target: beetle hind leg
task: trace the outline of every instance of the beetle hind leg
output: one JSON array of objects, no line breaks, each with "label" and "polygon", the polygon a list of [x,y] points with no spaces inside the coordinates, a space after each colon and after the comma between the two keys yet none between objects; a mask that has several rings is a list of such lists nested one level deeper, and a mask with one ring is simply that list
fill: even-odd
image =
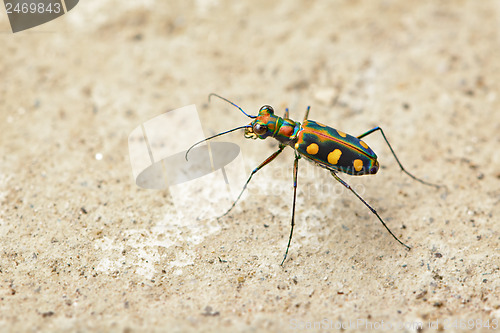
[{"label": "beetle hind leg", "polygon": [[381,134],[386,143],[399,166],[401,170],[413,179],[423,184],[434,187],[439,188],[442,186],[440,185],[434,184],[423,180],[415,176],[406,170],[401,163],[395,153],[392,147],[384,133],[384,131],[378,126],[364,133],[356,138],[360,139],[366,136],[375,132],[376,131],[380,131]]},{"label": "beetle hind leg", "polygon": [[344,181],[333,171],[331,171],[332,176],[345,187],[349,190],[375,215],[390,234],[392,237],[409,250],[411,249],[411,247],[402,242],[398,237],[393,234],[393,233],[386,224],[376,211],[376,210],[369,205],[351,186]]}]

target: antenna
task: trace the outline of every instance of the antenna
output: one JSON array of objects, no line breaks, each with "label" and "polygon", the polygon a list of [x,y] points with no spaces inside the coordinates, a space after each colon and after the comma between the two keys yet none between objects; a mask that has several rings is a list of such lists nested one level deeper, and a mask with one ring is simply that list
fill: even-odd
[{"label": "antenna", "polygon": [[240,107],[234,103],[227,99],[221,96],[214,93],[210,93],[208,99],[210,103],[210,100],[211,96],[214,96],[219,98],[236,107],[237,108],[244,114],[248,117],[251,118],[257,118],[257,116],[253,116],[249,115]]},{"label": "antenna", "polygon": [[188,161],[188,159],[187,157],[190,150],[199,144],[212,139],[216,137],[221,136],[228,133],[241,129],[246,128],[250,128],[253,126],[249,125],[246,125],[231,129],[227,131],[219,133],[210,137],[200,141],[192,145],[186,152],[185,157],[186,161]]}]

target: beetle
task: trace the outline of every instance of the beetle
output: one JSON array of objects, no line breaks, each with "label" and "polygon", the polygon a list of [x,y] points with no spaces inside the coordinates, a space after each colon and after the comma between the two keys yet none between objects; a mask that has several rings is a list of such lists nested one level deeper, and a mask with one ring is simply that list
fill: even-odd
[{"label": "beetle", "polygon": [[257,116],[250,115],[237,105],[224,97],[211,93],[208,100],[213,96],[219,98],[236,107],[248,117],[254,119],[250,124],[219,133],[194,144],[186,152],[186,160],[190,150],[199,144],[214,138],[241,129],[245,129],[245,138],[258,139],[275,138],[279,143],[279,148],[252,171],[239,195],[228,210],[221,217],[226,216],[236,205],[254,175],[265,166],[271,162],[288,146],[294,149],[295,156],[293,170],[293,198],[291,224],[290,232],[286,249],[281,265],[285,262],[291,243],[295,221],[295,209],[297,189],[298,167],[298,160],[303,158],[312,162],[318,166],[328,170],[336,180],[355,195],[377,218],[394,239],[409,250],[411,247],[402,242],[390,229],[374,208],[369,205],[351,186],[339,177],[337,173],[343,173],[355,176],[376,174],[379,169],[379,165],[376,153],[361,139],[379,130],[399,166],[402,171],[415,180],[423,184],[439,188],[439,185],[433,184],[416,177],[407,171],[400,162],[381,127],[375,127],[358,136],[353,136],[318,122],[307,119],[311,107],[307,108],[302,124],[291,119],[287,108],[283,117],[276,116],[271,106],[265,105],[260,108]]}]

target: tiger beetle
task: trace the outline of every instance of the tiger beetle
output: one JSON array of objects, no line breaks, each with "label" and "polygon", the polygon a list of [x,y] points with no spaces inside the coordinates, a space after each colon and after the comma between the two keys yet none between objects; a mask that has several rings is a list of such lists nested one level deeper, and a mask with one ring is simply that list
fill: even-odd
[{"label": "tiger beetle", "polygon": [[281,265],[286,260],[292,238],[295,221],[295,209],[297,189],[298,161],[302,157],[329,171],[334,178],[357,197],[378,219],[394,239],[409,250],[411,247],[402,242],[389,228],[376,211],[348,184],[336,174],[340,172],[350,175],[367,175],[376,174],[379,169],[376,153],[361,139],[377,131],[380,132],[395,159],[402,171],[415,180],[423,184],[438,188],[441,186],[424,181],[416,177],[407,171],[400,162],[382,129],[377,126],[356,137],[320,123],[308,119],[310,108],[308,106],[302,123],[290,119],[288,109],[285,110],[284,118],[274,114],[274,110],[271,106],[267,105],[261,107],[257,116],[248,115],[242,108],[225,98],[213,93],[209,95],[209,99],[214,96],[223,100],[237,108],[249,118],[254,119],[250,124],[219,133],[196,143],[188,149],[185,156],[187,161],[187,156],[190,150],[201,143],[222,135],[241,129],[245,129],[245,137],[253,139],[264,139],[271,137],[279,141],[279,148],[252,171],[239,195],[228,210],[219,217],[224,217],[233,209],[247,187],[254,174],[271,162],[288,146],[294,149],[295,155],[293,170],[293,197],[291,227],[287,246]]}]

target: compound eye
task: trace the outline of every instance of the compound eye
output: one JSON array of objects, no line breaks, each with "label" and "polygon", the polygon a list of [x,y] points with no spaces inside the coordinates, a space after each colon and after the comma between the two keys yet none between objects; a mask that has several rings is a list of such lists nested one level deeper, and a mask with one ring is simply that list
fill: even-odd
[{"label": "compound eye", "polygon": [[271,106],[267,105],[263,105],[265,106],[262,106],[259,112],[264,111],[264,110],[271,114],[274,114],[274,110]]},{"label": "compound eye", "polygon": [[257,123],[253,126],[253,131],[258,135],[262,135],[266,133],[267,131],[267,127],[268,126]]}]

